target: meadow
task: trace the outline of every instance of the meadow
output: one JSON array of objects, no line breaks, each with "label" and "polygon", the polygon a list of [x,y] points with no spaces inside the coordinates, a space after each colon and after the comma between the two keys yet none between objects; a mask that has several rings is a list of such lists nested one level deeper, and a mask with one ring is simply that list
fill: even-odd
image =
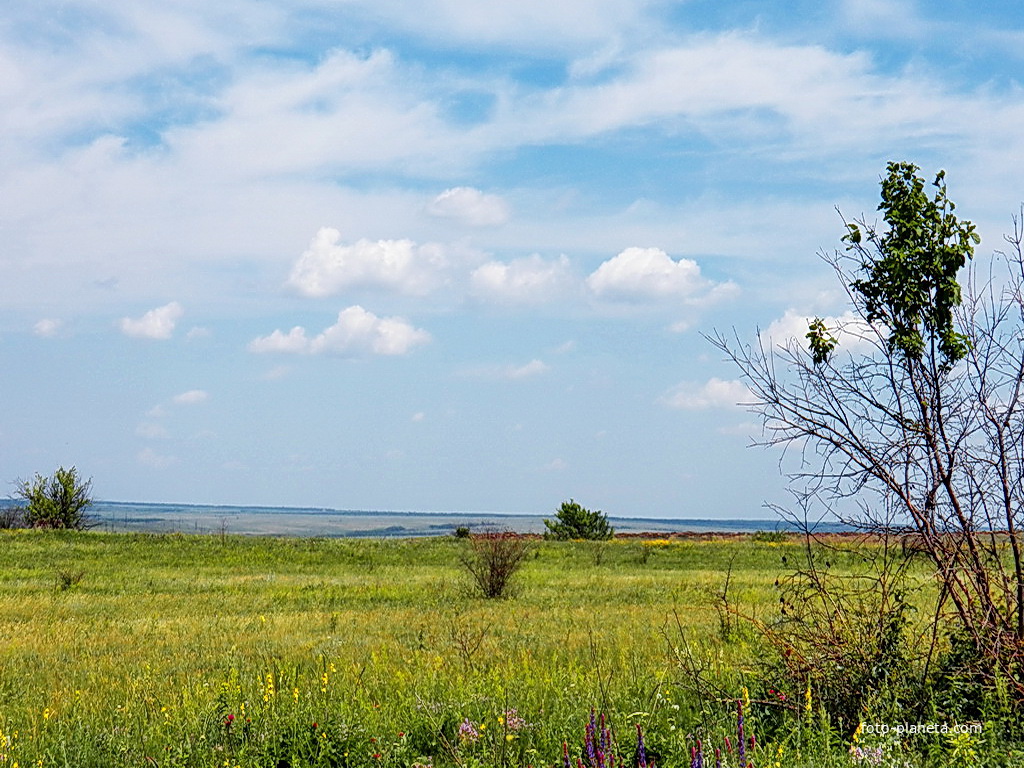
[{"label": "meadow", "polygon": [[[745,704],[745,757],[755,766],[925,765],[924,753],[895,738],[844,742],[821,720],[812,690],[792,690],[770,676],[769,648],[753,625],[723,611],[722,591],[728,573],[728,606],[757,621],[770,622],[778,612],[778,580],[800,554],[801,540],[776,536],[703,537],[599,542],[535,542],[509,597],[490,601],[476,596],[459,559],[467,544],[453,537],[372,540],[14,530],[0,533],[0,766],[273,766],[561,766],[564,742],[575,766],[592,711],[605,716],[623,765],[633,765],[638,724],[650,759],[660,766],[691,766],[699,739],[709,767],[719,746],[723,765],[738,766],[737,701]],[[935,738],[941,751],[935,765],[982,764],[984,737]],[[915,600],[929,601],[928,574],[920,568]],[[996,764],[1013,764],[1014,756],[1003,749]],[[853,568],[837,555],[834,568]]]}]

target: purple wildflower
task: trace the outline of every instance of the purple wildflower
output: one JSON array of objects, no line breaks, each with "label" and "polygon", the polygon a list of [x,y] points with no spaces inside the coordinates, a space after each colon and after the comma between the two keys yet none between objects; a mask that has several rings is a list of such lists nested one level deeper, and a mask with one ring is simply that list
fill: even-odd
[{"label": "purple wildflower", "polygon": [[458,728],[458,734],[459,738],[470,743],[475,742],[481,737],[475,726],[468,718],[465,718]]},{"label": "purple wildflower", "polygon": [[648,768],[648,765],[645,746],[641,727],[639,723],[636,724],[637,736],[637,744],[635,758],[636,765],[640,768]]},{"label": "purple wildflower", "polygon": [[563,742],[563,751],[562,764],[561,768],[573,768],[569,757],[568,748],[567,742]]},{"label": "purple wildflower", "polygon": [[523,729],[527,724],[526,720],[519,715],[516,709],[512,708],[505,711],[504,718],[506,729],[510,731],[517,731]]}]

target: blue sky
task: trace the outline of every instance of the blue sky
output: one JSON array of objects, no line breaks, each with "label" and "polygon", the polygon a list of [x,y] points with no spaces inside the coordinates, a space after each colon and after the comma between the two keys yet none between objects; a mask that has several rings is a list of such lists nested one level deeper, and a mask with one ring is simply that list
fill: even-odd
[{"label": "blue sky", "polygon": [[0,482],[76,464],[102,499],[414,510],[549,513],[568,497],[618,516],[757,517],[786,497],[777,451],[747,448],[760,426],[742,407],[744,385],[702,335],[720,329],[754,340],[760,328],[780,341],[800,332],[807,316],[841,317],[844,297],[817,253],[838,247],[843,214],[872,216],[887,160],[915,161],[929,175],[944,167],[959,212],[979,225],[982,259],[998,248],[1024,198],[1024,29],[1017,4],[883,0],[788,2],[622,0],[482,2],[475,0],[6,0],[0,26]]}]

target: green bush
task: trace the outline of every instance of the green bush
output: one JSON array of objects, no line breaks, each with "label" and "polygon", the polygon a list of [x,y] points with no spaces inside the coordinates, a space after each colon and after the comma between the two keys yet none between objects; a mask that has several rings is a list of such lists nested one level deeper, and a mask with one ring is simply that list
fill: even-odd
[{"label": "green bush", "polygon": [[90,495],[92,481],[81,479],[75,466],[68,469],[60,466],[50,478],[38,474],[31,480],[18,480],[16,484],[16,495],[25,501],[24,514],[25,523],[30,527],[80,530],[88,527],[87,509],[93,501]]},{"label": "green bush", "polygon": [[554,521],[545,519],[544,523],[548,530],[544,537],[551,539],[564,540],[576,539],[603,540],[611,539],[615,530],[609,525],[607,516],[599,510],[593,511],[586,509],[571,499],[561,504]]}]

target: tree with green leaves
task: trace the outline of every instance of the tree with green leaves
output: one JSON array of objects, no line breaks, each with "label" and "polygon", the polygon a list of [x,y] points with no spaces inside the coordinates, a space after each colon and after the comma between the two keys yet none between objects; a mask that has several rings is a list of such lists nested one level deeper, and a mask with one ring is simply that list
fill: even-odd
[{"label": "tree with green leaves", "polygon": [[74,466],[67,470],[61,465],[52,476],[45,477],[38,474],[31,480],[17,480],[16,485],[16,495],[25,501],[24,520],[30,527],[61,529],[82,529],[88,527],[87,508],[94,502],[90,495],[92,480],[82,480]]},{"label": "tree with green leaves", "polygon": [[[998,252],[982,270],[972,261],[979,238],[972,223],[957,218],[941,171],[929,188],[915,164],[890,162],[881,184],[881,223],[844,220],[843,249],[823,255],[846,292],[855,320],[830,327],[821,317],[812,320],[805,340],[763,340],[754,346],[719,334],[710,340],[737,365],[756,402],[751,408],[763,420],[763,446],[796,447],[788,481],[796,505],[778,511],[809,523],[829,517],[876,534],[909,533],[936,573],[940,598],[931,626],[935,633],[952,628],[973,651],[982,675],[991,684],[1009,685],[1018,701],[1024,701],[1024,366],[1024,223],[1016,217],[1007,252]],[[871,634],[884,637],[884,624]]]},{"label": "tree with green leaves", "polygon": [[563,502],[557,512],[554,520],[545,519],[544,523],[547,528],[546,538],[562,540],[580,539],[595,540],[608,540],[614,535],[614,529],[609,525],[607,516],[600,510],[590,511],[571,499]]}]

